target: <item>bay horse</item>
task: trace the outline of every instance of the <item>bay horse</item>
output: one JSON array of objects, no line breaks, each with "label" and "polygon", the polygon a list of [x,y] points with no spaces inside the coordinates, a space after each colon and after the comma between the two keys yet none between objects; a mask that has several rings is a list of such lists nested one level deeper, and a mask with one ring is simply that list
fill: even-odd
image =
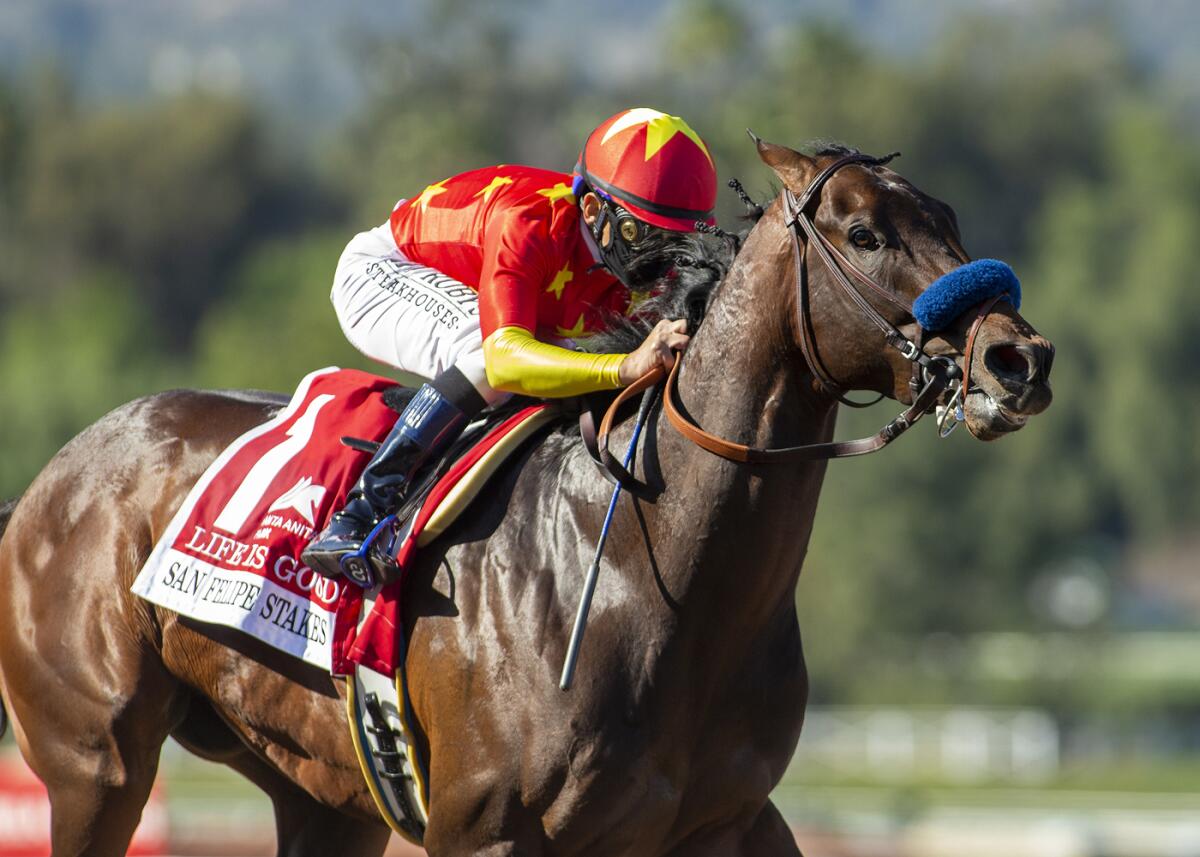
[{"label": "bay horse", "polygon": [[[800,734],[808,685],[794,600],[825,469],[824,460],[744,465],[707,452],[654,416],[646,429],[636,475],[659,489],[655,503],[626,498],[619,506],[573,690],[557,687],[567,639],[611,489],[576,435],[557,431],[531,447],[420,560],[406,590],[407,665],[420,744],[429,763],[430,813],[425,845],[432,857],[524,855],[723,855],[798,855],[798,845],[768,796],[785,771]],[[363,782],[345,723],[343,681],[212,627],[191,622],[131,595],[129,585],[191,486],[228,443],[272,415],[283,402],[266,394],[174,391],[139,399],[98,420],[57,453],[12,509],[0,545],[0,668],[4,697],[21,751],[50,792],[54,857],[124,854],[154,779],[161,746],[169,735],[202,757],[225,763],[261,787],[274,803],[279,855],[379,855],[389,837]],[[691,419],[723,438],[763,447],[830,441],[839,397],[813,373],[812,354],[842,390],[876,391],[907,405],[912,367],[838,284],[829,266],[788,226],[786,205],[833,165],[805,206],[815,230],[858,272],[909,303],[932,281],[967,262],[952,211],[875,159],[836,164],[838,152],[810,156],[759,140],[759,155],[786,187],[754,227],[718,287],[682,361],[675,398]],[[964,362],[969,317],[924,340],[925,352],[967,365],[965,421],[971,434],[988,441],[1016,430],[1049,405],[1049,344],[1006,302],[971,326],[975,359]],[[873,294],[867,302],[902,331],[913,331],[913,318]],[[614,429],[614,446],[628,441],[632,427]]]}]

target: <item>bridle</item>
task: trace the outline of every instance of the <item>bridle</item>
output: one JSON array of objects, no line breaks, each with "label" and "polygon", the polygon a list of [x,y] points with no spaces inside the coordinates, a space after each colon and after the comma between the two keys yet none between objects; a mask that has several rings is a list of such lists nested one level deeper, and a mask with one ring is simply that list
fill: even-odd
[{"label": "bridle", "polygon": [[[946,437],[961,420],[961,408],[968,392],[975,340],[982,323],[999,301],[1009,299],[1005,293],[995,296],[978,305],[967,339],[963,370],[948,356],[930,356],[923,351],[928,332],[917,323],[915,340],[907,337],[875,308],[847,276],[846,270],[863,286],[910,317],[914,314],[912,303],[888,289],[854,265],[816,226],[809,211],[824,185],[842,167],[852,164],[883,167],[900,154],[893,153],[880,158],[854,153],[835,160],[818,173],[798,199],[788,187],[783,192],[785,223],[791,232],[797,283],[797,320],[802,354],[819,387],[849,407],[862,408],[879,402],[883,396],[864,403],[849,400],[824,366],[815,347],[815,337],[808,308],[807,249],[813,246],[836,282],[867,319],[880,329],[886,342],[912,363],[912,375],[908,383],[915,403],[930,384],[946,386],[960,378],[963,384],[954,388],[948,400],[939,406],[939,435]],[[904,430],[927,412],[928,407],[906,425]]]},{"label": "bridle", "polygon": [[[932,372],[934,361],[945,361],[939,368],[952,374],[958,369],[948,358],[932,358],[924,354],[920,344],[909,339],[877,310],[847,276],[846,270],[863,286],[879,297],[911,316],[913,305],[877,282],[850,262],[836,246],[818,230],[808,210],[828,180],[843,166],[859,163],[877,167],[889,162],[899,153],[894,153],[880,159],[855,153],[834,161],[817,174],[799,198],[787,187],[783,193],[784,220],[791,233],[797,284],[797,323],[802,353],[819,386],[842,403],[855,407],[863,407],[876,402],[860,403],[849,400],[821,361],[815,347],[815,337],[809,312],[809,292],[807,266],[808,247],[813,247],[837,283],[865,317],[881,330],[887,343],[897,350],[914,365],[914,377],[910,384],[915,395],[919,392],[922,370]],[[918,327],[920,340],[925,333]]]},{"label": "bridle", "polygon": [[[796,281],[796,308],[801,352],[819,387],[843,403],[862,408],[879,400],[860,404],[847,399],[820,359],[810,318],[807,250],[812,247],[845,294],[868,320],[881,330],[886,342],[912,363],[912,404],[872,436],[848,441],[815,443],[779,448],[753,447],[724,439],[704,431],[677,407],[675,390],[683,356],[679,353],[666,379],[663,407],[671,424],[686,438],[718,456],[743,463],[781,463],[823,460],[867,454],[879,450],[904,433],[942,401],[947,390],[952,391],[938,422],[943,437],[961,420],[961,406],[967,396],[976,335],[982,323],[1005,294],[993,296],[979,305],[968,335],[962,370],[949,356],[930,356],[923,351],[927,333],[918,323],[916,340],[909,338],[877,311],[856,283],[911,316],[912,304],[881,285],[855,265],[816,228],[809,210],[827,182],[840,168],[853,164],[880,166],[889,163],[898,153],[879,158],[857,153],[840,157],[821,170],[798,197],[785,186],[782,200],[785,223],[791,235]],[[623,487],[642,497],[647,491],[608,451],[607,438],[617,411],[627,400],[662,381],[663,371],[660,367],[623,389],[606,413],[597,436],[601,462]]]}]

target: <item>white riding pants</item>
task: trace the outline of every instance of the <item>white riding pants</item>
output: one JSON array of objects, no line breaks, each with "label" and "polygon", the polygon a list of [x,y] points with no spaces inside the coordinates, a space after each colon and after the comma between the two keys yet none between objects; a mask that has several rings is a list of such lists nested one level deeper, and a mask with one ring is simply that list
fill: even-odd
[{"label": "white riding pants", "polygon": [[452,366],[457,367],[490,405],[504,399],[510,394],[493,390],[487,383],[478,313],[478,296],[474,289],[434,269],[408,259],[397,248],[388,223],[353,237],[341,256],[334,277],[331,297],[341,328],[352,345],[369,358],[429,380]]}]

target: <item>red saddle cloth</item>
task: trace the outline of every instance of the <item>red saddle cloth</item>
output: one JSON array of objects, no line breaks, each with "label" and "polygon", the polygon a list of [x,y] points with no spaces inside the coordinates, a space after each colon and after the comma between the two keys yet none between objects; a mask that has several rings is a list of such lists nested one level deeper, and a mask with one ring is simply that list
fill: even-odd
[{"label": "red saddle cloth", "polygon": [[[141,597],[197,620],[234,627],[313,664],[343,675],[359,663],[392,676],[401,658],[399,603],[402,581],[379,591],[365,619],[363,592],[350,581],[323,579],[301,563],[299,554],[344,501],[370,456],[342,445],[342,436],[382,440],[398,417],[382,398],[395,381],[360,371],[330,368],[311,373],[302,381],[291,402],[272,419],[239,437],[218,457],[193,488],[151,554],[131,589]],[[402,569],[412,560],[423,527],[460,477],[512,428],[545,404],[524,409],[491,430],[440,479],[421,506],[398,553]]]}]

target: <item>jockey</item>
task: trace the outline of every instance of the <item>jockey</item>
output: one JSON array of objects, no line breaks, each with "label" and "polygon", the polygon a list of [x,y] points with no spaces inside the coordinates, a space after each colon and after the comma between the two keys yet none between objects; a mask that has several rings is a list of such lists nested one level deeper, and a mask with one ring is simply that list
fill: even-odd
[{"label": "jockey", "polygon": [[626,267],[636,246],[653,233],[693,231],[697,221],[713,224],[717,174],[708,147],[683,119],[647,108],[633,108],[609,118],[588,136],[573,175],[511,164],[477,169],[434,183],[413,198],[399,201],[386,224],[354,237],[339,260],[331,296],[342,329],[354,347],[377,361],[431,379],[418,390],[367,466],[343,508],[303,552],[304,563],[331,577],[354,569],[341,561],[359,550],[375,524],[398,506],[410,479],[427,459],[447,446],[480,410],[515,393],[535,397],[564,397],[625,386],[687,345],[686,322],[662,320],[635,351],[628,354],[589,354],[573,350],[572,341],[597,330],[609,315],[630,310],[632,295]]}]

